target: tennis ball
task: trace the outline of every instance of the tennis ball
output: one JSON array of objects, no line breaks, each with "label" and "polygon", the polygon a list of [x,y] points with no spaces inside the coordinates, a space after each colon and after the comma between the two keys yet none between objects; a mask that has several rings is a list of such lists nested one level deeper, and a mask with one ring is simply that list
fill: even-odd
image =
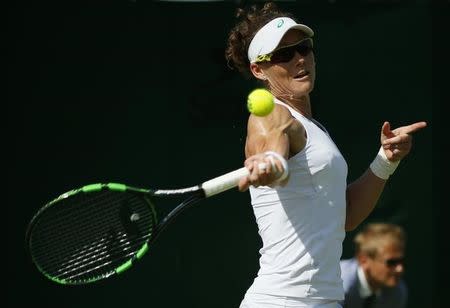
[{"label": "tennis ball", "polygon": [[249,112],[257,116],[266,116],[271,113],[274,108],[274,99],[272,94],[268,90],[260,88],[261,89],[256,89],[251,92],[248,96],[247,103],[247,107]]}]

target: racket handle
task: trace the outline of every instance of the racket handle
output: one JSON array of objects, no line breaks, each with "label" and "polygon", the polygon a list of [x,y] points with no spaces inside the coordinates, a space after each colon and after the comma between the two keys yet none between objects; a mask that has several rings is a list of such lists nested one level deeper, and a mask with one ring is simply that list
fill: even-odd
[{"label": "racket handle", "polygon": [[245,167],[236,170],[228,173],[210,180],[205,182],[201,185],[206,197],[209,197],[220,193],[235,187],[237,186],[241,178],[245,177],[249,175],[249,170]]}]

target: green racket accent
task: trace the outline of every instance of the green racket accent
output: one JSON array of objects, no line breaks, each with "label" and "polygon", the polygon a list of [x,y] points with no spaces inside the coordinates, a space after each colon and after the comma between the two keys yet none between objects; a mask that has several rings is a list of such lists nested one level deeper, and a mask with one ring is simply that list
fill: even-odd
[{"label": "green racket accent", "polygon": [[109,189],[116,191],[125,191],[127,190],[127,186],[123,184],[115,183],[108,183],[107,186]]},{"label": "green racket accent", "polygon": [[143,247],[140,249],[136,255],[137,259],[139,259],[144,255],[145,255],[148,250],[148,248],[149,248],[147,243],[145,243]]},{"label": "green racket accent", "polygon": [[[120,274],[132,267],[134,258],[132,258],[117,268],[115,271],[118,274]],[[140,259],[145,255],[148,250],[148,245],[146,242],[141,249],[136,253],[136,259]]]},{"label": "green racket accent", "polygon": [[[132,258],[117,268],[115,271],[118,274],[120,274],[132,267],[134,258]],[[148,243],[145,243],[142,247],[136,254],[136,259],[140,259],[145,255],[148,250]]]},{"label": "green racket accent", "polygon": [[[94,282],[125,272],[133,266],[134,262],[142,258],[159,235],[181,212],[203,199],[220,193],[235,187],[241,178],[249,174],[247,168],[243,167],[195,186],[180,189],[156,190],[137,188],[118,183],[97,183],[84,186],[64,193],[40,208],[29,224],[26,235],[26,239],[31,258],[40,272],[51,281],[64,285],[80,285]],[[157,211],[152,201],[153,197],[182,197],[186,198],[170,210],[164,205],[159,206],[158,211],[162,219],[158,222]]]},{"label": "green racket accent", "polygon": [[46,277],[54,282],[58,283],[59,284],[63,284],[63,285],[67,284],[66,280],[62,279],[62,280],[55,278],[46,274],[45,275]]},{"label": "green racket accent", "polygon": [[95,184],[87,185],[81,188],[81,192],[82,191],[86,193],[98,191],[102,189],[102,184],[98,183],[99,184]]},{"label": "green racket accent", "polygon": [[123,192],[127,190],[127,186],[123,184],[117,183],[109,183],[105,184],[99,183],[95,183],[97,184],[93,184],[87,185],[81,188],[81,192],[82,191],[86,193],[98,191],[104,188],[107,188],[113,191],[119,191]]},{"label": "green racket accent", "polygon": [[134,261],[141,258],[148,250],[148,242],[155,234],[157,224],[156,211],[150,198],[151,191],[127,186],[119,183],[95,183],[64,193],[44,206],[36,215],[30,224],[27,235],[31,256],[38,269],[50,280],[59,284],[68,285],[86,284],[121,273],[132,267]]},{"label": "green racket accent", "polygon": [[117,268],[115,271],[117,274],[120,274],[128,269],[132,266],[132,259],[129,260]]}]

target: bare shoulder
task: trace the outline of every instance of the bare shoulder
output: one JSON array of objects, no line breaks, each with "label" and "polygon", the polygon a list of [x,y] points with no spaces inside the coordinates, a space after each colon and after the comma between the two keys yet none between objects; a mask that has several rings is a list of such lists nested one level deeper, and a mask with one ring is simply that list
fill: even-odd
[{"label": "bare shoulder", "polygon": [[248,125],[248,133],[267,134],[274,130],[286,132],[290,129],[291,125],[299,121],[293,121],[295,120],[287,108],[279,104],[275,104],[274,109],[268,116],[262,117],[256,116],[252,114],[249,116]]},{"label": "bare shoulder", "polygon": [[300,122],[295,119],[287,108],[281,105],[276,104],[273,111],[267,117],[260,117],[253,115],[249,116],[247,131],[246,150],[247,156],[266,150],[280,149],[280,153],[285,153],[286,158],[294,155],[303,148],[306,139],[304,137],[304,128]]}]

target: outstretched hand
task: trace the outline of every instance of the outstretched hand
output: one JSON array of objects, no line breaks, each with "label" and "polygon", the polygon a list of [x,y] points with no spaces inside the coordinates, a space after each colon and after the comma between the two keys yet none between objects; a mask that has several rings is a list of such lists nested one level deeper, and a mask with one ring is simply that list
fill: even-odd
[{"label": "outstretched hand", "polygon": [[385,121],[381,130],[381,142],[386,156],[388,160],[393,161],[398,161],[402,159],[409,153],[412,146],[412,133],[413,133],[427,126],[427,122],[417,122],[413,124],[401,127],[391,130],[390,123]]}]

